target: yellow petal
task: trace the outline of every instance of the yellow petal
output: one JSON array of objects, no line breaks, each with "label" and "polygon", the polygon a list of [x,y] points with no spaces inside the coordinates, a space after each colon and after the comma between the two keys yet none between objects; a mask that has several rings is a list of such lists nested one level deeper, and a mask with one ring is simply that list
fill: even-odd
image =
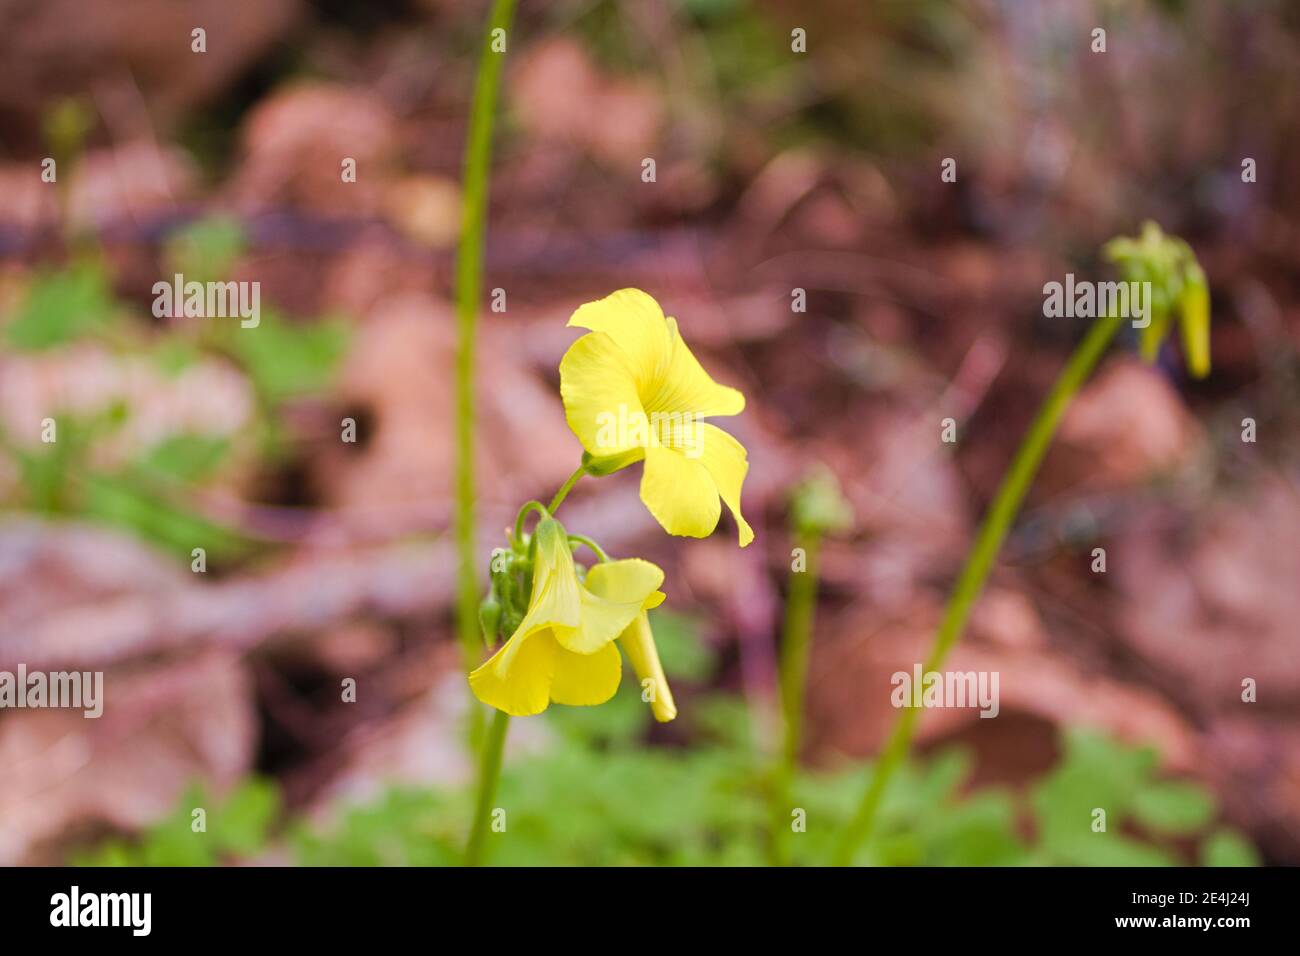
[{"label": "yellow petal", "polygon": [[654,446],[647,449],[640,493],[643,502],[654,517],[668,533],[681,536],[706,537],[715,529],[721,512],[718,493],[714,480],[700,459],[688,458],[683,452],[663,446]]},{"label": "yellow petal", "polygon": [[620,455],[645,443],[648,420],[638,392],[637,372],[632,361],[610,336],[602,332],[592,332],[579,338],[565,353],[559,367],[562,399],[568,424],[588,453],[597,458]]},{"label": "yellow petal", "polygon": [[736,389],[717,384],[704,370],[679,333],[675,319],[668,318],[671,353],[666,370],[654,384],[653,391],[642,389],[641,394],[645,408],[653,420],[656,413],[676,413],[699,417],[737,415],[745,408],[744,395]]},{"label": "yellow petal", "polygon": [[671,352],[669,326],[658,303],[646,293],[637,289],[621,289],[600,300],[585,304],[575,311],[567,324],[607,334],[629,360],[639,387],[644,390],[659,380],[668,365]]},{"label": "yellow petal", "polygon": [[664,571],[650,561],[635,558],[604,562],[593,566],[588,572],[585,584],[588,589],[599,597],[622,603],[634,603],[640,606],[657,591],[664,581]]},{"label": "yellow petal", "polygon": [[609,642],[594,654],[579,654],[570,652],[561,647],[557,651],[553,681],[550,690],[551,699],[556,703],[577,706],[591,706],[601,704],[613,697],[619,686],[621,678],[621,657],[614,642]]},{"label": "yellow petal", "polygon": [[543,629],[532,633],[518,631],[495,655],[469,675],[469,682],[475,696],[484,703],[513,716],[531,716],[542,712],[548,707],[559,648],[549,630]]},{"label": "yellow petal", "polygon": [[555,627],[555,636],[563,648],[579,654],[592,654],[615,640],[652,598],[665,577],[661,568],[640,558],[598,563],[589,570],[580,597],[582,612],[580,624],[576,627]]},{"label": "yellow petal", "polygon": [[1197,267],[1184,290],[1179,304],[1183,349],[1190,374],[1195,378],[1205,378],[1210,372],[1210,308],[1208,288],[1201,269]]},{"label": "yellow petal", "polygon": [[647,615],[643,612],[637,616],[633,623],[620,637],[620,642],[641,684],[643,697],[649,695],[653,715],[658,721],[665,722],[675,718],[677,711],[654,641]]},{"label": "yellow petal", "polygon": [[576,626],[581,622],[580,585],[565,530],[557,520],[546,518],[539,522],[533,533],[536,542],[533,582],[528,611],[517,632],[531,630],[545,625]]},{"label": "yellow petal", "polygon": [[556,639],[563,648],[578,654],[592,654],[614,641],[641,609],[641,600],[633,602],[613,602],[599,597],[584,588],[581,592],[581,621],[576,627],[557,626],[553,628]]},{"label": "yellow petal", "polygon": [[1139,346],[1141,357],[1149,364],[1155,362],[1169,326],[1173,319],[1173,312],[1165,310],[1152,317],[1148,325],[1140,330],[1139,339]]},{"label": "yellow petal", "polygon": [[742,486],[748,470],[747,453],[743,445],[727,432],[708,423],[698,423],[700,460],[714,481],[717,491],[733,515],[739,530],[739,545],[744,548],[754,539],[753,531],[742,515],[740,503]]}]

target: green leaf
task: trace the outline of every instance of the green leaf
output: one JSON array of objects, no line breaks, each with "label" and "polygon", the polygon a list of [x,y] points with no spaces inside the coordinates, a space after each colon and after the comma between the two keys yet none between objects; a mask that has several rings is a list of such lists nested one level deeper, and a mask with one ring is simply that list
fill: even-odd
[{"label": "green leaf", "polygon": [[113,319],[117,308],[108,282],[101,268],[96,263],[85,261],[62,271],[37,273],[27,291],[25,298],[4,330],[5,340],[16,349],[38,351],[64,344],[86,334],[106,327]]},{"label": "green leaf", "polygon": [[1056,865],[1067,865],[1113,867],[1149,867],[1177,865],[1178,861],[1170,852],[1109,830],[1101,833],[1083,832],[1074,836],[1067,845],[1058,845],[1055,856],[1051,862]]},{"label": "green leaf", "polygon": [[1086,865],[1101,852],[1114,853],[1111,847],[1099,849],[1092,837],[1102,835],[1091,830],[1095,809],[1105,810],[1107,827],[1111,837],[1131,813],[1135,795],[1150,784],[1155,771],[1156,753],[1149,748],[1126,748],[1089,729],[1072,727],[1064,735],[1065,753],[1059,765],[1032,787],[1030,801],[1034,810],[1041,849],[1057,862]]},{"label": "green leaf", "polygon": [[1027,850],[1015,833],[1015,806],[1009,795],[1003,793],[985,792],[955,805],[921,822],[920,831],[925,839],[925,862],[930,865],[951,866],[999,866],[1014,865],[1025,861]]},{"label": "green leaf", "polygon": [[1202,843],[1200,861],[1203,866],[1212,867],[1251,867],[1260,865],[1260,858],[1254,846],[1240,833],[1229,828],[1224,828],[1216,831]]},{"label": "green leaf", "polygon": [[[265,848],[271,824],[280,808],[279,793],[272,782],[252,778],[242,784],[222,803],[210,800],[206,788],[196,785],[188,788],[169,815],[146,829],[137,843],[113,838],[92,851],[74,854],[72,860],[76,865],[97,866],[213,866],[230,855],[251,856]],[[206,810],[206,830],[197,832],[193,828],[193,812],[197,807]]]},{"label": "green leaf", "polygon": [[172,335],[161,339],[153,349],[152,358],[157,367],[167,376],[174,377],[201,360],[201,353],[194,344],[178,336]]},{"label": "green leaf", "polygon": [[210,559],[232,557],[246,550],[248,542],[236,532],[216,524],[199,515],[186,512],[142,491],[139,476],[86,474],[79,483],[81,494],[80,512],[91,518],[123,528],[179,554],[187,562],[194,547],[204,547]]},{"label": "green leaf", "polygon": [[166,240],[164,257],[173,272],[182,274],[187,281],[209,282],[223,280],[247,244],[244,227],[240,221],[228,216],[214,215],[193,222],[176,231]]},{"label": "green leaf", "polygon": [[208,826],[220,851],[252,856],[265,844],[267,835],[280,807],[279,793],[274,784],[269,781],[253,779],[245,782],[233,792],[215,814],[209,814]]},{"label": "green leaf", "polygon": [[651,721],[650,706],[640,700],[639,687],[634,681],[624,679],[614,697],[599,707],[568,707],[558,704],[549,713],[549,721],[566,736],[587,746],[597,748],[615,742],[626,742],[642,736]]},{"label": "green leaf", "polygon": [[339,361],[346,351],[348,340],[348,325],[340,319],[326,319],[311,323],[290,323],[269,309],[263,309],[260,322],[256,327],[244,328],[236,324],[224,330],[224,341],[229,351],[248,373],[259,393],[269,402],[277,402],[300,395],[323,391],[330,383]]},{"label": "green leaf", "polygon": [[1215,801],[1201,786],[1184,782],[1166,782],[1151,785],[1135,794],[1133,808],[1135,816],[1144,826],[1157,833],[1172,835],[1184,835],[1196,832],[1206,826],[1212,819],[1216,811]]},{"label": "green leaf", "polygon": [[185,482],[196,482],[211,475],[222,462],[230,448],[229,440],[221,436],[204,435],[196,433],[184,433],[171,436],[149,449],[139,463],[141,469],[153,475]]}]

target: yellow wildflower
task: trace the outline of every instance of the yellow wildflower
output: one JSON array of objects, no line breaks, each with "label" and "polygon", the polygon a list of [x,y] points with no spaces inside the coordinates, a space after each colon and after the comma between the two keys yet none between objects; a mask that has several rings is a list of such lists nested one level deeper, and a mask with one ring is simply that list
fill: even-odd
[{"label": "yellow wildflower", "polygon": [[741,514],[740,497],[748,466],[746,449],[728,433],[703,419],[740,414],[746,401],[738,390],[714,383],[682,339],[674,318],[665,317],[656,300],[638,289],[624,289],[577,309],[567,324],[591,330],[571,346],[560,363],[561,390],[568,424],[586,449],[592,474],[605,474],[644,459],[640,495],[650,512],[670,534],[705,538],[716,528],[724,501],[737,522],[741,547],[751,543],[754,533]]},{"label": "yellow wildflower", "polygon": [[[621,659],[614,640],[635,628],[645,611],[663,602],[663,571],[648,561],[633,559],[605,562],[590,569],[585,584],[579,581],[564,527],[552,518],[545,518],[536,526],[533,580],[528,611],[508,641],[487,661],[468,676],[471,687],[478,700],[516,717],[542,713],[551,702],[570,705],[598,705],[612,698],[621,680]],[[628,644],[634,665],[648,658],[640,639]],[[652,642],[648,657],[658,667]],[[671,698],[664,683],[664,695],[671,706]]]}]

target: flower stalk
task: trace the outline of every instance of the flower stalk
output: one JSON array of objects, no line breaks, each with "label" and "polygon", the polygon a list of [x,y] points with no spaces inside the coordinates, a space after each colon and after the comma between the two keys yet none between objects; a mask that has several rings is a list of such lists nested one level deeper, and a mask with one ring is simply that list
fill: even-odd
[{"label": "flower stalk", "polygon": [[[1033,420],[985,516],[947,605],[923,672],[939,672],[964,630],[967,620],[1068,405],[1093,370],[1125,318],[1119,311],[1098,318],[1075,350]],[[1145,222],[1138,237],[1118,237],[1107,243],[1102,252],[1127,282],[1144,285],[1150,307],[1145,326],[1137,323],[1141,352],[1146,361],[1153,362],[1172,325],[1180,326],[1185,367],[1192,378],[1202,378],[1210,371],[1210,298],[1205,276],[1191,247],[1184,240],[1165,234],[1155,222]],[[858,809],[843,833],[832,862],[838,865],[849,865],[863,842],[869,838],[888,783],[907,755],[920,715],[918,708],[903,708],[895,722]]]},{"label": "flower stalk", "polygon": [[817,565],[822,536],[817,531],[804,531],[797,537],[797,545],[807,557],[804,571],[792,574],[787,604],[779,663],[779,678],[782,720],[782,740],[773,787],[771,850],[773,865],[784,866],[789,864],[790,812],[791,794],[802,735],[803,713],[817,585]]},{"label": "flower stalk", "polygon": [[[1117,314],[1098,318],[1068,361],[1028,429],[980,527],[976,539],[950,597],[923,672],[939,671],[963,632],[973,606],[982,591],[995,560],[1070,401],[1089,376],[1124,320]],[[921,711],[917,708],[901,709],[857,811],[842,835],[833,860],[836,865],[850,865],[859,847],[870,836],[885,789],[908,752]]]},{"label": "flower stalk", "polygon": [[492,808],[500,777],[505,741],[511,716],[499,710],[495,712],[481,751],[477,795],[471,831],[465,854],[465,865],[478,866],[483,861],[486,835],[489,831]]},{"label": "flower stalk", "polygon": [[833,473],[819,465],[795,490],[791,502],[791,524],[795,541],[779,662],[779,685],[782,720],[782,740],[772,783],[770,856],[774,865],[783,866],[789,863],[789,840],[791,833],[792,791],[802,739],[803,716],[818,584],[820,548],[825,534],[847,531],[853,524],[852,508],[843,497]]},{"label": "flower stalk", "polygon": [[[456,435],[455,530],[458,566],[457,585],[457,632],[466,666],[473,666],[479,654],[478,593],[475,553],[476,541],[474,493],[473,435],[475,419],[474,398],[474,374],[477,316],[481,300],[481,285],[494,114],[503,56],[490,48],[494,30],[507,30],[513,17],[515,0],[494,0],[484,38],[474,89],[465,154],[461,227],[456,266],[456,309],[458,342],[456,364]],[[476,739],[482,720],[482,711],[474,704],[471,735]]]},{"label": "flower stalk", "polygon": [[585,462],[570,476],[552,499],[547,509],[553,515],[560,505],[565,499],[570,491],[587,471]]}]

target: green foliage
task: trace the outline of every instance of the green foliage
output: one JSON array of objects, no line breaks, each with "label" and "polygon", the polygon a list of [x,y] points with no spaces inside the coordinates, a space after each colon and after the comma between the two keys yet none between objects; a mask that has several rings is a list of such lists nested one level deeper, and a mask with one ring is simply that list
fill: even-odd
[{"label": "green foliage", "polygon": [[148,449],[139,464],[140,470],[149,475],[180,481],[199,481],[209,476],[219,467],[230,448],[230,442],[226,437],[189,433],[181,433],[170,436]]},{"label": "green foliage", "polygon": [[[1188,782],[1161,780],[1157,773],[1157,757],[1154,749],[1127,749],[1090,730],[1076,729],[1066,733],[1064,758],[1055,770],[1034,786],[1031,796],[1038,836],[1037,862],[1068,865],[1170,865],[1180,862],[1177,852],[1157,841],[1164,837],[1193,837],[1211,823],[1218,812],[1214,800],[1203,788]],[[1105,832],[1093,832],[1094,811],[1105,810]],[[1230,855],[1232,835],[1223,830],[1218,843]],[[1150,834],[1152,842],[1142,842],[1128,831]]]},{"label": "green foliage", "polygon": [[79,483],[82,491],[77,512],[86,517],[127,530],[176,554],[178,558],[188,562],[195,543],[201,543],[211,560],[231,559],[246,550],[249,543],[238,534],[186,509],[182,505],[170,503],[154,491],[163,490],[150,483],[148,475],[138,470],[128,469],[112,474],[86,472]]},{"label": "green foliage", "polygon": [[[640,739],[648,709],[630,681],[602,708],[559,708],[550,724],[556,735],[545,753],[507,764],[496,801],[507,809],[507,840],[490,839],[492,862],[507,865],[581,865],[759,863],[761,847],[755,841],[765,810],[743,753],[710,745],[681,750],[645,746]],[[314,865],[458,863],[470,819],[470,793],[412,793],[398,790],[375,806],[348,810],[327,833],[296,832],[293,842],[299,860]]]},{"label": "green foliage", "polygon": [[1202,843],[1200,861],[1202,865],[1214,867],[1243,867],[1258,866],[1260,862],[1258,854],[1253,845],[1240,834],[1232,830],[1224,829],[1212,834]]},{"label": "green foliage", "polygon": [[[738,721],[738,701],[724,697],[691,702],[708,716],[696,727],[700,740],[690,748],[646,746],[643,739],[647,710],[630,681],[604,708],[557,708],[547,722],[554,735],[545,752],[509,762],[496,804],[507,809],[506,835],[491,836],[491,863],[503,865],[763,865],[767,808],[763,788],[764,766]],[[1157,811],[1165,827],[1193,837],[1213,820],[1213,803],[1198,786],[1155,780],[1150,750],[1129,750],[1088,732],[1071,732],[1063,762],[1031,788],[1033,840],[1021,835],[1025,802],[1000,788],[965,792],[971,760],[959,750],[942,753],[924,764],[906,764],[887,793],[876,833],[855,859],[858,864],[964,866],[1067,865],[1159,866],[1180,862],[1177,854],[1148,835],[1117,833],[1119,822]],[[460,861],[472,807],[470,789],[428,790],[400,786],[370,804],[348,808],[327,828],[298,823],[288,828],[286,841],[298,864],[318,866],[455,865]],[[86,865],[205,865],[264,852],[276,804],[270,785],[257,781],[236,792],[210,817],[208,834],[190,833],[190,810],[204,801],[189,794],[173,816],[149,829],[138,843],[112,840],[73,860]],[[829,857],[837,834],[857,803],[861,768],[803,775],[796,782],[793,799],[807,820],[807,830],[790,841],[795,865],[822,865]],[[1198,861],[1208,866],[1250,866],[1259,863],[1253,847],[1235,831],[1218,828],[1199,844]],[[1091,809],[1108,804],[1108,832],[1092,832]],[[727,732],[717,737],[710,731],[724,711]]]},{"label": "green foliage", "polygon": [[183,227],[167,238],[164,251],[164,258],[169,269],[184,276],[187,281],[209,282],[219,280],[226,276],[236,260],[246,247],[247,243],[243,225],[236,219],[226,216],[215,215],[197,220]]},{"label": "green foliage", "polygon": [[42,134],[52,156],[61,168],[61,175],[66,178],[69,174],[71,164],[81,156],[88,135],[95,128],[95,110],[87,97],[64,97],[45,110],[41,118]]},{"label": "green foliage", "polygon": [[794,490],[791,500],[790,513],[792,527],[803,534],[817,535],[842,533],[852,528],[854,518],[851,504],[844,496],[835,475],[824,465],[818,464]]},{"label": "green foliage", "polygon": [[689,681],[704,681],[716,666],[712,650],[700,638],[701,622],[687,615],[661,608],[649,613],[649,617],[658,650],[666,673],[674,678]]},{"label": "green foliage", "polygon": [[[216,347],[242,366],[262,402],[251,430],[270,454],[278,450],[275,411],[280,402],[325,389],[347,347],[347,326],[339,319],[293,325],[265,307],[258,327],[244,328],[234,322],[189,329],[165,329],[146,341],[135,342],[147,327],[131,329],[116,322],[127,310],[114,299],[110,283],[98,259],[84,258],[63,269],[37,273],[16,309],[0,326],[0,341],[19,351],[53,350],[89,336],[116,346],[129,341],[146,352],[164,375],[177,375]],[[58,440],[34,448],[20,447],[0,434],[0,451],[12,459],[23,482],[25,507],[40,513],[93,519],[117,526],[174,552],[187,561],[196,542],[201,542],[213,561],[237,557],[248,549],[249,541],[202,516],[187,500],[189,486],[213,478],[233,448],[229,438],[196,432],[174,433],[139,451],[134,460],[110,467],[97,464],[96,449],[129,421],[134,409],[119,402],[90,415],[73,416],[60,407],[49,410],[57,418]],[[243,228],[234,220],[216,217],[198,221],[173,237],[165,254],[172,267],[201,282],[220,277],[244,247]]]},{"label": "green foliage", "polygon": [[13,348],[26,351],[40,351],[64,344],[88,333],[103,330],[111,324],[118,310],[108,281],[100,265],[92,260],[83,260],[63,270],[46,270],[35,274],[20,305],[4,327],[4,340]]},{"label": "green foliage", "polygon": [[268,402],[273,404],[302,395],[321,391],[328,386],[348,344],[348,329],[345,322],[338,318],[323,319],[313,323],[292,324],[270,308],[262,307],[260,324],[253,328],[241,328],[236,324],[223,330],[222,346],[247,372],[259,394]]},{"label": "green foliage", "polygon": [[[493,837],[491,862],[503,865],[760,865],[765,862],[763,834],[767,810],[763,792],[764,766],[747,744],[748,735],[733,697],[691,702],[707,716],[696,730],[720,725],[727,731],[716,738],[705,729],[698,744],[688,749],[646,747],[642,740],[646,710],[632,688],[624,688],[610,705],[599,709],[558,708],[550,723],[558,735],[547,753],[508,764],[497,803],[507,809],[507,837]],[[906,764],[886,796],[877,833],[854,861],[866,865],[1006,866],[1019,865],[1166,865],[1179,859],[1169,848],[1136,836],[1092,832],[1091,809],[1099,800],[1114,801],[1112,819],[1122,819],[1149,794],[1163,821],[1192,836],[1213,819],[1213,802],[1198,786],[1156,780],[1150,750],[1130,750],[1086,732],[1070,733],[1065,760],[1030,790],[1036,840],[1021,836],[1026,802],[999,788],[965,793],[971,762],[959,750],[941,754],[924,765]],[[350,810],[326,833],[298,830],[294,841],[301,862],[317,865],[456,863],[469,813],[469,794],[399,792],[374,806]],[[857,801],[861,770],[805,774],[795,782],[795,806],[804,812],[808,829],[791,842],[794,864],[823,865]],[[1208,865],[1250,865],[1257,861],[1250,844],[1232,831],[1219,830],[1204,843],[1199,858]],[[604,712],[612,717],[599,732],[587,716]]]},{"label": "green foliage", "polygon": [[[690,747],[647,744],[653,722],[634,681],[627,680],[612,701],[598,708],[553,706],[541,722],[550,738],[538,752],[507,761],[495,805],[506,808],[505,834],[489,834],[489,862],[502,865],[762,865],[766,860],[771,758],[753,747],[748,710],[736,696],[718,694],[690,698],[681,727],[671,728],[692,738]],[[1154,751],[1123,747],[1091,731],[1066,733],[1062,761],[1023,797],[995,787],[969,792],[970,757],[956,750],[902,766],[882,805],[879,825],[854,862],[871,865],[1005,866],[1016,865],[1163,865],[1180,858],[1159,840],[1166,834],[1194,840],[1216,817],[1214,803],[1198,785],[1158,777]],[[286,831],[287,845],[299,864],[324,866],[453,865],[460,863],[472,812],[472,787],[444,789],[393,788],[372,804],[347,808],[325,828],[298,822]],[[138,845],[112,841],[82,859],[88,863],[112,863],[145,860],[161,865],[182,865],[261,853],[273,800],[261,784],[247,796],[239,790],[209,822],[209,835],[189,834],[189,798],[175,816],[149,831]],[[824,865],[859,798],[861,767],[802,774],[794,783],[793,800],[807,824],[789,843],[795,865]],[[666,670],[683,691],[715,666],[687,618],[652,614]],[[1198,859],[1208,865],[1252,865],[1258,861],[1250,844],[1231,830],[1217,829],[1200,844]],[[1092,832],[1092,808],[1107,809],[1107,833]]]},{"label": "green foliage", "polygon": [[[221,803],[208,800],[202,787],[194,786],[189,789],[172,815],[149,828],[139,841],[110,840],[93,849],[73,856],[71,864],[82,866],[209,866],[255,854],[266,847],[273,823],[280,809],[280,800],[274,784],[264,780],[252,779],[243,783]],[[206,809],[206,831],[195,833],[195,808]]]},{"label": "green foliage", "polygon": [[201,541],[211,559],[220,560],[240,554],[248,545],[239,535],[192,512],[176,499],[183,483],[204,477],[220,464],[229,446],[225,439],[186,433],[175,435],[145,450],[140,459],[114,468],[93,468],[89,457],[95,444],[123,425],[129,413],[122,405],[113,405],[95,416],[79,418],[68,415],[59,416],[57,440],[31,449],[14,446],[6,449],[19,468],[28,509],[48,515],[86,518],[119,527],[175,553],[187,562],[195,543]]},{"label": "green foliage", "polygon": [[89,438],[96,426],[69,417],[65,418],[60,428],[59,440],[43,445],[39,450],[28,450],[16,446],[6,449],[15,462],[25,490],[28,504],[35,511],[49,514],[73,511],[70,468],[84,457]]},{"label": "green foliage", "polygon": [[1205,827],[1212,820],[1216,809],[1213,799],[1199,787],[1186,783],[1171,782],[1152,784],[1134,794],[1133,809],[1135,818],[1148,830],[1165,835],[1175,836],[1193,834]]},{"label": "green foliage", "polygon": [[470,815],[469,794],[396,788],[390,790],[372,805],[351,809],[328,834],[318,833],[305,826],[296,827],[289,836],[298,862],[310,866],[340,865],[361,866],[445,866],[457,864],[463,849],[464,834]]},{"label": "green foliage", "polygon": [[165,376],[174,377],[199,362],[202,356],[201,350],[195,343],[177,336],[167,336],[158,341],[149,352],[155,365]]}]

